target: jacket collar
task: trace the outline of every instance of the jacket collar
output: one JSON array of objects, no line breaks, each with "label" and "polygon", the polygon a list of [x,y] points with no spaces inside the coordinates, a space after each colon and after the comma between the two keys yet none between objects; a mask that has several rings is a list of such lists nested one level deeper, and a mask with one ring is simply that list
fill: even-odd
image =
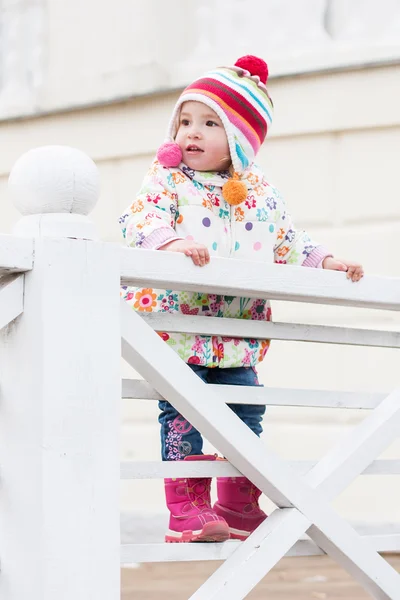
[{"label": "jacket collar", "polygon": [[178,166],[186,176],[190,178],[194,182],[196,182],[205,186],[213,186],[222,187],[231,176],[229,171],[214,172],[210,172],[198,171],[191,169],[183,163]]},{"label": "jacket collar", "polygon": [[[208,187],[211,186],[222,187],[231,177],[230,171],[212,172],[197,171],[190,168],[181,161],[179,168],[182,172],[194,182]],[[248,189],[252,189],[254,186],[254,172],[262,176],[256,179],[259,180],[263,178],[258,167],[254,163],[246,169],[242,175],[241,180],[246,183]]]}]

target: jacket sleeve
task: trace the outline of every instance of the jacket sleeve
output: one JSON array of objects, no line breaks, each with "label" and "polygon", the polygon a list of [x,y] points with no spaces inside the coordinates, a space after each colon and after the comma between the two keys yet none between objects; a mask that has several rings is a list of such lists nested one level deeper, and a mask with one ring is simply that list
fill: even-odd
[{"label": "jacket sleeve", "polygon": [[174,184],[170,171],[160,165],[158,161],[154,160],[144,180],[137,196],[133,203],[125,211],[118,220],[127,246],[148,249],[156,249],[169,241],[180,239],[175,230],[175,217],[177,213],[177,195],[174,191]]},{"label": "jacket sleeve", "polygon": [[271,210],[275,210],[276,242],[274,248],[274,262],[279,263],[318,268],[322,267],[323,260],[328,256],[332,256],[327,249],[310,238],[306,231],[296,229],[291,216],[287,209],[284,201],[278,190],[274,187],[270,187],[270,194],[266,201],[267,207]]}]

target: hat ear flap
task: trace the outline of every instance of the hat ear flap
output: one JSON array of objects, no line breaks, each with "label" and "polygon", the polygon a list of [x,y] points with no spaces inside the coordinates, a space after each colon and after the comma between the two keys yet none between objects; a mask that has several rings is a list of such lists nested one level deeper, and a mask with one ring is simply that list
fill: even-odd
[{"label": "hat ear flap", "polygon": [[176,167],[181,163],[182,159],[182,152],[180,146],[175,142],[166,142],[159,147],[156,155],[159,162],[162,166],[167,168]]}]

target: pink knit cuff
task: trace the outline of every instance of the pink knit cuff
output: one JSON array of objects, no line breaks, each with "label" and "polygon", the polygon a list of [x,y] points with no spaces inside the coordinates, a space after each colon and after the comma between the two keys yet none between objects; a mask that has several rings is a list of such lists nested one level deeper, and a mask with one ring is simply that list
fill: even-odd
[{"label": "pink knit cuff", "polygon": [[140,248],[147,249],[158,249],[162,246],[167,242],[182,238],[177,236],[175,230],[170,227],[164,227],[154,230],[142,243]]},{"label": "pink knit cuff", "polygon": [[333,256],[325,247],[320,245],[313,250],[302,264],[302,266],[314,268],[322,268],[322,265],[325,258]]}]

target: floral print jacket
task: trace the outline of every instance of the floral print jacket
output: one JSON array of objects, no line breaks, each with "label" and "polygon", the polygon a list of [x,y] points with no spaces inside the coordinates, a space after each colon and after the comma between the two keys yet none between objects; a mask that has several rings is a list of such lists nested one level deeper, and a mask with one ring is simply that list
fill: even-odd
[{"label": "floral print jacket", "polygon": [[[237,206],[230,206],[222,197],[222,187],[230,175],[226,172],[200,172],[192,170],[182,163],[176,168],[164,168],[155,160],[147,174],[137,197],[119,219],[126,245],[137,248],[157,249],[168,241],[181,238],[192,239],[207,246],[211,256],[217,256],[258,261],[262,270],[262,264],[278,263],[316,267],[321,265],[328,252],[313,242],[305,232],[296,230],[279,191],[267,182],[261,170],[253,163],[242,178],[248,188],[247,200]],[[134,310],[150,312],[157,311],[179,314],[259,320],[271,320],[271,309],[267,300],[147,288],[135,288],[123,287],[122,295]],[[263,359],[269,347],[269,340],[240,339],[165,332],[159,335],[188,363],[223,368],[255,365]]]}]

